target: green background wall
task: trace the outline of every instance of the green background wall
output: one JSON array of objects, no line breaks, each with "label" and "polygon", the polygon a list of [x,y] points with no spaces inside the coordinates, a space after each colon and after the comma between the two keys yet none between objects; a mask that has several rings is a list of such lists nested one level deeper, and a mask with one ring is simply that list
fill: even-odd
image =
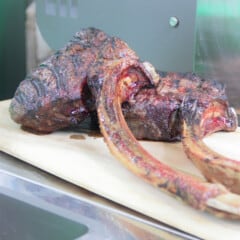
[{"label": "green background wall", "polygon": [[24,78],[25,74],[25,13],[25,9],[28,1],[20,0],[1,0],[0,3],[0,100],[10,98],[13,96],[14,92],[20,81]]}]

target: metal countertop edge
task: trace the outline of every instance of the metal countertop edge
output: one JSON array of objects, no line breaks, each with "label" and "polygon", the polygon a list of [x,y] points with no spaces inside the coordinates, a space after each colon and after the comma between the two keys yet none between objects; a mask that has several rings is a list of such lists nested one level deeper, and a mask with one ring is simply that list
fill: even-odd
[{"label": "metal countertop edge", "polygon": [[[29,197],[31,197],[46,202],[46,196],[48,196],[48,204],[50,202],[53,208],[55,207],[59,209],[61,208],[65,210],[70,211],[76,214],[76,208],[82,207],[95,209],[95,220],[103,222],[102,223],[111,221],[113,217],[115,221],[126,222],[130,221],[134,225],[136,222],[136,225],[145,228],[149,231],[149,236],[154,233],[151,239],[159,239],[162,233],[164,235],[169,235],[170,238],[165,238],[168,239],[175,240],[179,239],[196,240],[200,240],[200,238],[184,232],[168,225],[157,221],[118,204],[99,196],[73,184],[67,182],[42,170],[32,166],[7,154],[0,151],[0,189],[4,188],[9,190],[13,193],[20,193],[27,197],[24,201]],[[74,217],[81,216],[89,218],[88,214],[80,212]],[[90,219],[89,223],[94,225]],[[64,203],[66,200],[68,204]]]}]

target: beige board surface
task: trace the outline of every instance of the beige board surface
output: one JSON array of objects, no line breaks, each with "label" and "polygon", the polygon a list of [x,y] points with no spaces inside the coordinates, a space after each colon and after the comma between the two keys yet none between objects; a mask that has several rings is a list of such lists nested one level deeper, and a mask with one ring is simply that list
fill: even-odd
[{"label": "beige board surface", "polygon": [[[219,219],[209,214],[193,209],[180,201],[155,188],[134,175],[112,156],[104,142],[102,137],[91,136],[77,132],[61,131],[46,135],[35,135],[21,130],[20,126],[11,120],[9,114],[8,109],[10,101],[0,101],[0,150],[16,157],[21,160],[98,194],[146,215],[204,239],[219,240],[223,239],[240,240],[240,221],[235,221]],[[169,143],[141,141],[141,144],[149,151],[160,160],[165,162],[177,169],[202,177],[200,173],[186,157],[182,149],[181,143]],[[215,150],[228,156],[240,159],[240,130],[239,127],[235,133],[217,133],[205,139],[206,143]],[[84,135],[84,139],[80,138]]]}]

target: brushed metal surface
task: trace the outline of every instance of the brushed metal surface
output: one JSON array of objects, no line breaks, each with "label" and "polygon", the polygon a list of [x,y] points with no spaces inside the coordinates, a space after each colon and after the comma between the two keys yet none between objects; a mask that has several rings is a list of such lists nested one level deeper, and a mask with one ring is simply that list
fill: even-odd
[{"label": "brushed metal surface", "polygon": [[[51,231],[52,235],[59,238],[51,238],[52,240],[57,239],[62,239],[57,234],[64,234],[61,228],[69,226],[70,228],[65,230],[65,239],[71,239],[66,237],[79,233],[84,234],[76,239],[87,240],[143,240],[147,239],[152,240],[178,240],[182,239],[195,240],[201,239],[170,227],[164,223],[160,223],[105,199],[72,184],[66,182],[37,168],[31,166],[15,158],[0,151],[0,239],[5,240],[26,239],[26,236],[36,240],[41,239],[40,237],[45,235],[41,231],[48,230],[47,237]],[[12,215],[15,207],[17,213],[22,215],[15,218]],[[75,229],[75,233],[67,234],[71,227]],[[48,217],[52,222],[46,223]],[[77,230],[77,225],[79,225],[80,230]],[[33,218],[38,216],[38,220]],[[28,227],[31,227],[28,232]]]}]

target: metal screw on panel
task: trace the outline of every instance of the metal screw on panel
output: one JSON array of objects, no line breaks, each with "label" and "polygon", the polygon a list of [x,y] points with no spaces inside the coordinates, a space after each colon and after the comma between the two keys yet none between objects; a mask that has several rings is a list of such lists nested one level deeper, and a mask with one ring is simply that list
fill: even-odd
[{"label": "metal screw on panel", "polygon": [[170,17],[169,20],[169,25],[172,27],[177,27],[179,24],[179,19],[178,18],[173,16],[174,17]]}]

